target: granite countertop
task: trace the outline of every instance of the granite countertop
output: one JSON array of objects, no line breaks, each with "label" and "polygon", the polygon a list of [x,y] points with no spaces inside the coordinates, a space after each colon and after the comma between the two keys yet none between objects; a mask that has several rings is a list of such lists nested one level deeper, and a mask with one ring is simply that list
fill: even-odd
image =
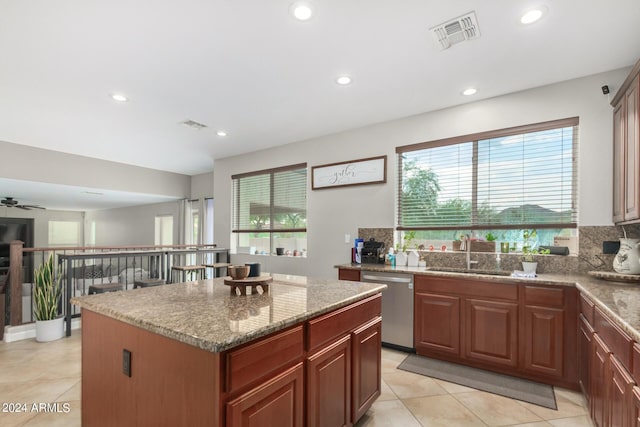
[{"label": "granite countertop", "polygon": [[601,279],[585,274],[540,274],[535,278],[530,278],[449,272],[430,270],[425,267],[393,267],[381,264],[346,264],[334,266],[340,268],[367,271],[392,272],[402,272],[414,274],[484,279],[488,279],[494,282],[509,283],[525,283],[542,285],[569,286],[575,287],[586,295],[610,317],[612,321],[631,336],[635,341],[640,342],[640,283],[615,282]]},{"label": "granite countertop", "polygon": [[72,298],[70,302],[83,308],[184,343],[212,352],[221,352],[263,336],[375,294],[385,289],[386,285],[274,274],[268,293],[245,296],[232,295],[223,278],[104,293]]}]

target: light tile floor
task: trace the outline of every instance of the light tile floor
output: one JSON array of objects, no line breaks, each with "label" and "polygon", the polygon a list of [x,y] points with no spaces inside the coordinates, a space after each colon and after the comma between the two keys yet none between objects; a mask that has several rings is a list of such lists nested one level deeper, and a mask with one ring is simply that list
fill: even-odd
[{"label": "light tile floor", "polygon": [[547,426],[568,427],[592,427],[585,401],[581,393],[554,387],[558,410],[553,410],[466,387],[396,369],[397,365],[405,359],[406,353],[383,348],[382,353],[382,394],[370,409],[355,427],[397,427],[444,426],[448,427],[467,426],[504,426],[537,427]]},{"label": "light tile floor", "polygon": [[[396,366],[405,358],[405,353],[383,348],[382,394],[363,418],[357,423],[356,427],[485,426],[554,426],[561,427],[592,426],[581,393],[555,388],[558,410],[555,411],[450,383],[398,370]],[[36,343],[33,339],[10,343],[0,343],[0,426],[62,426],[67,427],[80,426],[81,414],[80,400],[81,352],[80,331],[74,331],[72,337],[49,343]]]}]

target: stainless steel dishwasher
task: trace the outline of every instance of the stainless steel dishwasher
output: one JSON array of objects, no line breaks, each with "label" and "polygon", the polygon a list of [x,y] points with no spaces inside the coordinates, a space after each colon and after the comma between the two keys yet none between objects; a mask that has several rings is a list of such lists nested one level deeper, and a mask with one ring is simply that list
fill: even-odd
[{"label": "stainless steel dishwasher", "polygon": [[384,283],[389,287],[382,292],[382,345],[406,351],[414,352],[413,319],[414,308],[413,303],[414,299],[413,278],[412,274],[379,272],[361,271],[361,282]]}]

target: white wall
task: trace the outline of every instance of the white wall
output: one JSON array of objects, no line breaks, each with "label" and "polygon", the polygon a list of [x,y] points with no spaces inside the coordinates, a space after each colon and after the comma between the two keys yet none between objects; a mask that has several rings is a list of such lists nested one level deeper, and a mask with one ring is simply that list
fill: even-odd
[{"label": "white wall", "polygon": [[213,196],[213,181],[214,177],[213,172],[205,173],[206,174],[195,175],[191,177],[191,198],[194,199],[209,198]]},{"label": "white wall", "polygon": [[96,223],[96,246],[154,245],[155,229],[155,215],[174,215],[174,241],[177,241],[178,231],[178,202],[163,203],[123,208],[86,212],[85,229],[89,233],[91,221]]},{"label": "white wall", "polygon": [[[358,227],[393,227],[395,214],[396,162],[395,147],[420,142],[576,116],[580,117],[579,132],[579,225],[610,225],[612,198],[612,110],[609,101],[628,73],[627,68],[476,102],[435,112],[427,113],[235,157],[216,159],[214,173],[214,195],[216,202],[215,233],[218,246],[230,246],[231,216],[231,175],[246,172],[304,162],[311,166],[387,154],[388,158],[387,184],[311,191],[309,178],[308,201],[308,259],[238,255],[232,257],[234,262],[254,261],[262,263],[264,271],[291,273],[315,276],[336,277],[334,265],[349,262],[352,243],[344,243],[345,234],[356,237]],[[610,96],[603,95],[599,87],[607,83],[612,91]]]},{"label": "white wall", "polygon": [[190,176],[86,157],[0,141],[0,152],[3,158],[12,160],[2,163],[0,170],[0,176],[12,179],[76,186],[80,185],[91,188],[170,196],[180,198],[187,197],[190,193],[191,180]]},{"label": "white wall", "polygon": [[[171,202],[88,212],[86,212],[85,228],[88,237],[91,222],[96,222],[96,246],[150,245],[154,243],[155,233],[155,215],[173,215],[174,235],[174,244],[177,244],[179,232],[179,202]],[[190,182],[191,198],[209,198],[213,196],[213,172],[192,176]]]}]

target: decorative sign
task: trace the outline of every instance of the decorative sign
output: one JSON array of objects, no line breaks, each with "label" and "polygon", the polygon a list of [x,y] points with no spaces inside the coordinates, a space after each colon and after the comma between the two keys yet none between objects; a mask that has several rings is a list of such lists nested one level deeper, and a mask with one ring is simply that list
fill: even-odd
[{"label": "decorative sign", "polygon": [[387,155],[376,157],[345,162],[335,163],[317,166],[312,167],[312,190],[320,189],[379,183],[386,183],[386,165]]}]

